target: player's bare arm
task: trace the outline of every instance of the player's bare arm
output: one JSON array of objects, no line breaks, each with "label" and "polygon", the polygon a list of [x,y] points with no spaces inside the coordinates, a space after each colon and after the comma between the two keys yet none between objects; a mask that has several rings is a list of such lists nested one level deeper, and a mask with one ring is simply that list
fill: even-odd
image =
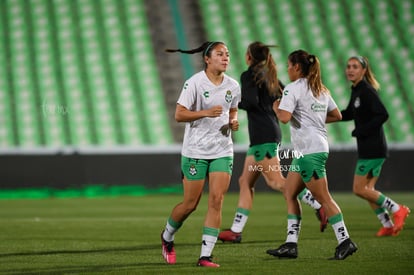
[{"label": "player's bare arm", "polygon": [[178,122],[191,122],[199,119],[205,117],[217,117],[221,115],[223,111],[223,110],[222,106],[218,105],[213,107],[209,109],[197,111],[192,111],[188,110],[185,106],[178,104],[176,105],[175,120]]}]

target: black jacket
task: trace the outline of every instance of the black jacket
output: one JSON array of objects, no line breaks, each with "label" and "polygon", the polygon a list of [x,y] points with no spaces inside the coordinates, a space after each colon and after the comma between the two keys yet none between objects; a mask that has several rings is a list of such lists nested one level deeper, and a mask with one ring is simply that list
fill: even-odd
[{"label": "black jacket", "polygon": [[[241,100],[238,106],[239,108],[244,110],[247,112],[249,136],[250,140],[250,146],[266,143],[279,143],[281,140],[281,131],[277,117],[272,108],[273,103],[276,99],[275,95],[270,97],[269,93],[265,87],[258,87],[255,83],[252,70],[250,68],[241,74]],[[279,85],[284,86],[279,81]]]},{"label": "black jacket", "polygon": [[384,158],[388,155],[386,139],[384,134],[383,125],[389,116],[387,111],[380,99],[377,92],[366,80],[361,80],[356,86],[352,86],[352,90],[350,102],[345,110],[341,111],[342,115],[342,121],[354,120],[355,128],[351,135],[357,138],[358,158],[363,159]]}]

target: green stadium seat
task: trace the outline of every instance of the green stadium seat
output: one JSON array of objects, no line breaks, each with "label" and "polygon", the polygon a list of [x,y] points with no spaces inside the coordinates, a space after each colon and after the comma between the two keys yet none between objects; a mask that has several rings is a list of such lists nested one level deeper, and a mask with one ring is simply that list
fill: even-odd
[{"label": "green stadium seat", "polygon": [[[251,19],[248,14],[248,8],[246,4],[248,1],[229,0],[224,2],[225,4],[226,17],[230,28],[230,32],[237,31],[237,35],[233,36],[228,43],[230,48],[232,57],[231,61],[233,70],[228,72],[234,78],[239,81],[242,72],[247,69],[247,65],[245,63],[245,55],[247,47],[251,42],[255,40],[252,29],[249,23]],[[248,144],[249,142],[247,120],[247,116],[244,110],[239,110],[238,119],[240,124],[239,131],[234,132],[235,142],[241,144]],[[237,14],[237,16],[232,16],[233,14]]]},{"label": "green stadium seat", "polygon": [[[13,104],[11,95],[9,87],[9,72],[7,66],[0,66],[0,126],[0,148],[11,147],[15,145],[14,132],[13,113],[12,109]],[[5,27],[0,20],[0,64],[7,64],[7,51],[5,45]],[[0,17],[5,16],[5,11],[0,5]]]},{"label": "green stadium seat", "polygon": [[[210,0],[201,0],[200,3],[203,7],[200,11],[203,13],[204,23],[207,26],[206,29],[210,41],[222,41],[226,43],[229,49],[231,60],[231,64],[226,73],[230,76],[239,81],[241,72],[246,68],[244,61],[244,55],[246,48],[241,52],[242,47],[234,37],[229,35],[233,32],[232,26],[229,22],[229,16],[225,15],[230,13],[227,5],[223,6],[216,1]],[[247,127],[247,117],[244,111],[239,110],[238,117],[240,127],[238,132],[234,132],[234,138],[236,143],[245,144],[249,143]],[[219,28],[215,26],[220,26]]]},{"label": "green stadium seat", "polygon": [[[336,40],[336,37],[329,39],[328,34],[332,32],[324,31],[328,28],[322,18],[324,18],[323,13],[330,14],[335,14],[335,20],[338,20],[337,25],[341,19],[337,14],[340,7],[337,2],[336,5],[328,5],[328,3],[321,7],[317,6],[315,2],[307,1],[302,1],[302,3],[299,7],[300,9],[303,26],[313,26],[308,29],[309,43],[309,52],[316,54],[319,58],[321,63],[322,76],[324,84],[327,86],[338,105],[339,110],[346,107],[349,99],[348,84],[347,84],[343,75],[343,68],[342,64],[345,64],[346,60],[343,52],[337,50],[337,47],[332,47],[331,40]],[[343,124],[337,123],[327,125],[329,133],[328,138],[332,143],[339,142],[351,142],[350,136]]]},{"label": "green stadium seat", "polygon": [[397,14],[397,21],[394,23],[398,25],[400,39],[407,45],[410,52],[411,60],[414,60],[414,50],[412,46],[412,39],[414,35],[414,4],[412,0],[392,0],[392,5],[395,9],[395,14]]},{"label": "green stadium seat", "polygon": [[388,50],[390,50],[401,45],[403,42],[400,36],[399,27],[397,17],[394,13],[394,5],[389,1],[380,0],[376,1],[370,0],[370,6],[373,13],[374,24],[381,27],[381,31],[376,33],[381,39],[384,47]]},{"label": "green stadium seat", "polygon": [[160,82],[158,70],[155,61],[154,53],[145,12],[144,7],[144,1],[126,0],[127,7],[125,13],[129,31],[127,35],[131,50],[134,57],[133,63],[136,70],[134,76],[138,81],[141,106],[144,111],[145,123],[150,144],[171,144],[173,141],[171,130],[168,120],[165,103]]},{"label": "green stadium seat", "polygon": [[116,128],[115,109],[117,107],[112,104],[112,93],[111,78],[108,71],[109,69],[106,59],[108,53],[105,48],[103,27],[99,24],[101,16],[97,9],[98,2],[86,1],[80,1],[78,4],[78,10],[80,33],[82,48],[85,59],[84,69],[87,79],[87,88],[90,94],[93,114],[91,118],[93,124],[99,126],[95,128],[96,130],[96,145],[114,145],[118,143],[118,137],[119,129]]},{"label": "green stadium seat", "polygon": [[32,1],[30,10],[32,21],[31,27],[33,38],[33,44],[31,45],[36,53],[33,68],[36,74],[37,83],[41,105],[41,111],[44,135],[44,144],[52,146],[60,146],[65,145],[65,138],[66,134],[64,129],[65,119],[68,115],[66,106],[60,93],[59,79],[58,75],[59,69],[58,57],[56,51],[56,44],[54,38],[52,19],[49,10],[51,3],[47,1],[40,1]]},{"label": "green stadium seat", "polygon": [[59,0],[59,4],[56,10],[56,28],[59,30],[56,35],[57,42],[60,55],[60,59],[62,78],[62,85],[65,92],[65,98],[67,106],[67,121],[70,132],[70,144],[82,146],[94,144],[93,134],[94,128],[90,119],[92,110],[91,111],[88,90],[86,86],[85,72],[85,68],[82,63],[83,50],[81,47],[81,40],[77,32],[77,23],[74,16],[74,6],[70,0]]},{"label": "green stadium seat", "polygon": [[[267,1],[259,2],[255,3],[250,1],[247,1],[248,6],[247,7],[251,14],[249,17],[251,21],[252,19],[254,24],[251,32],[258,37],[252,37],[252,39],[261,41],[267,44],[278,44],[279,39],[278,39],[275,27],[273,25],[273,17],[270,11],[271,7]],[[262,30],[258,33],[254,31],[259,28]],[[248,45],[252,40],[244,42]]]},{"label": "green stadium seat", "polygon": [[16,103],[15,108],[16,119],[15,119],[17,134],[16,141],[16,145],[28,147],[42,146],[42,136],[40,126],[42,116],[41,111],[41,104],[37,98],[35,80],[33,73],[34,64],[33,55],[33,46],[30,42],[30,25],[28,21],[30,16],[29,10],[26,7],[24,1],[9,1],[7,7],[7,19],[9,28],[12,30],[9,35],[10,55],[10,73],[14,83],[14,99]]},{"label": "green stadium seat", "polygon": [[[350,85],[343,75],[346,62],[348,57],[358,54],[367,56],[371,61],[387,60],[393,64],[395,72],[402,67],[407,66],[405,71],[411,71],[412,62],[407,62],[412,53],[400,40],[394,38],[409,34],[408,30],[403,35],[394,21],[393,14],[397,8],[401,13],[401,6],[408,10],[412,9],[412,3],[408,1],[403,1],[402,5],[388,1],[377,1],[363,2],[354,0],[313,2],[299,0],[295,2],[289,1],[270,0],[252,4],[248,1],[227,1],[219,7],[214,1],[202,0],[201,4],[209,35],[215,31],[209,31],[214,28],[208,22],[213,16],[216,23],[220,22],[221,29],[228,34],[230,42],[237,43],[236,52],[241,58],[242,50],[246,48],[247,40],[264,40],[270,36],[281,45],[280,57],[284,57],[293,50],[302,48],[318,55],[321,61],[323,78],[324,82],[331,91],[340,109],[346,108],[349,99]],[[410,140],[412,118],[404,98],[411,100],[412,93],[408,94],[405,90],[413,84],[409,74],[405,74],[398,77],[402,80],[400,86],[403,94],[399,91],[392,94],[394,98],[393,103],[387,102],[387,107],[392,113],[396,113],[385,126],[386,132],[391,140],[402,142]],[[339,123],[327,126],[330,133],[330,141],[334,143],[345,143],[354,142],[350,134],[354,127],[352,123]],[[378,73],[378,78],[384,90],[393,90],[388,83],[392,83],[389,72],[390,64],[386,70],[383,64],[376,66],[372,61],[374,72]],[[403,16],[405,26],[407,19],[412,26],[412,13],[405,11]],[[398,127],[402,117],[406,118],[407,123],[403,123],[403,127]],[[286,75],[283,70],[279,70],[279,76],[282,80]],[[397,53],[404,53],[407,58],[396,58]],[[386,29],[385,35],[381,37],[380,31]],[[392,37],[388,42],[385,37]],[[378,30],[373,34],[372,29]],[[277,62],[284,62],[283,58]],[[237,13],[237,17],[231,15]],[[382,40],[378,43],[378,38]]]},{"label": "green stadium seat", "polygon": [[[7,43],[10,47],[10,57],[2,55],[0,57],[10,58],[11,70],[1,76],[0,83],[4,90],[1,94],[3,100],[0,106],[0,112],[15,113],[17,117],[3,116],[5,126],[10,119],[11,130],[0,131],[0,144],[6,144],[30,146],[99,145],[111,146],[123,144],[169,144],[173,142],[153,51],[143,1],[123,1],[109,0],[102,2],[91,0],[74,2],[70,0],[37,0],[29,3],[19,0],[1,3],[1,13],[6,19],[9,37],[1,36],[1,50]],[[19,103],[15,105],[16,110],[10,112],[9,94]],[[10,88],[8,78],[16,80]]]},{"label": "green stadium seat", "polygon": [[[116,120],[120,133],[122,133],[122,143],[131,144],[140,144],[144,143],[144,137],[142,129],[144,129],[144,122],[140,118],[137,111],[140,107],[137,103],[139,100],[137,90],[141,92],[136,84],[135,77],[132,73],[134,70],[133,66],[129,59],[130,54],[130,50],[127,37],[128,37],[127,28],[123,22],[122,13],[123,11],[116,1],[106,1],[105,5],[101,6],[102,17],[104,18],[102,27],[105,29],[104,40],[103,44],[107,47],[106,51],[108,56],[108,65],[113,83],[113,91],[111,91],[111,101],[117,111]],[[134,26],[138,29],[143,26]]]},{"label": "green stadium seat", "polygon": [[[167,115],[167,107],[165,103],[148,24],[144,0],[80,0],[75,2],[71,0],[0,1],[0,63],[10,65],[0,67],[0,147],[19,146],[27,147],[48,146],[56,147],[69,145],[80,146],[96,145],[103,146],[155,144],[172,144],[173,139]],[[231,55],[231,65],[226,73],[239,81],[240,74],[246,69],[245,52],[248,43],[257,40],[280,47],[271,51],[278,65],[278,76],[285,84],[289,82],[286,70],[286,58],[291,51],[301,48],[317,55],[321,59],[323,81],[331,91],[340,109],[345,108],[349,100],[350,86],[343,75],[347,57],[357,54],[367,56],[381,85],[380,95],[391,116],[385,127],[386,134],[390,142],[414,142],[414,115],[411,107],[414,103],[414,78],[410,73],[414,68],[414,49],[411,42],[414,32],[414,3],[410,0],[343,0],[339,1],[265,0],[255,3],[248,0],[199,0],[208,40],[223,41],[228,45]],[[354,123],[339,123],[328,126],[330,143],[345,143],[354,142],[350,134]],[[245,144],[249,143],[246,112],[239,111],[240,131],[234,133],[236,143]],[[289,142],[289,125],[281,125],[284,144]]]}]

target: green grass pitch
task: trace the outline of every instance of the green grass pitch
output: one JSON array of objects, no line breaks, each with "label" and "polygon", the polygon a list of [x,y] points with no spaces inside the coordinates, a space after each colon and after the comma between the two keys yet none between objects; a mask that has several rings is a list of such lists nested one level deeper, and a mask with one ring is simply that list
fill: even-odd
[{"label": "green grass pitch", "polygon": [[[181,200],[181,195],[171,194],[130,197],[73,198],[28,200],[0,200],[0,274],[173,274],[206,273],[235,274],[414,274],[414,213],[408,218],[404,229],[398,237],[378,238],[374,236],[380,225],[375,215],[366,202],[349,193],[332,193],[342,210],[352,240],[359,246],[358,252],[343,261],[330,261],[326,259],[333,255],[337,244],[331,226],[323,233],[319,232],[319,224],[311,208],[303,204],[303,219],[299,245],[299,257],[295,259],[279,259],[266,254],[267,249],[274,248],[284,242],[286,229],[286,205],[280,193],[256,193],[254,205],[244,232],[242,244],[231,244],[218,242],[213,252],[216,262],[222,266],[217,269],[209,269],[195,266],[200,253],[202,225],[206,209],[206,193],[202,199],[198,208],[184,224],[176,236],[177,264],[168,266],[161,257],[160,234],[173,206]],[[231,224],[237,203],[238,194],[230,193],[225,196],[222,228],[228,228]],[[414,210],[414,193],[386,193],[394,200],[405,204]]]}]

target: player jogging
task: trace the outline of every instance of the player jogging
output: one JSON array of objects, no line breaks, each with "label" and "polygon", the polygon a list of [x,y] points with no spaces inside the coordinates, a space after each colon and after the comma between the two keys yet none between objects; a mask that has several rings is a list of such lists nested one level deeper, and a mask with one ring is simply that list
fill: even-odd
[{"label": "player jogging", "polygon": [[[383,164],[387,156],[387,146],[383,126],[389,115],[378,95],[379,85],[371,69],[367,58],[362,56],[353,56],[348,59],[347,65],[345,70],[347,79],[352,83],[351,90],[351,97],[347,108],[341,112],[344,121],[354,120],[355,128],[352,132],[352,136],[357,139],[358,156],[353,183],[353,190],[354,194],[366,200],[377,216],[382,226],[376,234],[377,237],[390,236],[397,236],[403,228],[405,220],[410,213],[410,209],[406,206],[397,203],[374,188],[375,187]],[[394,221],[388,216],[392,212]]]},{"label": "player jogging", "polygon": [[342,260],[357,251],[357,247],[351,240],[340,209],[329,192],[325,166],[329,152],[329,145],[327,139],[326,123],[341,120],[341,114],[337,107],[328,90],[323,84],[321,78],[320,64],[317,57],[302,50],[298,50],[291,53],[288,58],[288,75],[292,82],[285,87],[282,98],[276,112],[278,119],[283,123],[290,122],[291,140],[294,150],[301,153],[298,157],[293,159],[290,170],[287,177],[285,196],[287,201],[288,210],[287,221],[287,233],[286,242],[277,248],[267,250],[268,254],[278,257],[293,258],[298,258],[298,249],[297,245],[301,228],[301,208],[296,196],[306,187],[323,206],[336,237],[338,243],[334,256],[330,259]]},{"label": "player jogging", "polygon": [[202,52],[202,57],[205,64],[205,69],[197,73],[186,81],[177,102],[175,117],[177,121],[186,123],[181,156],[181,168],[183,175],[183,201],[176,205],[169,216],[166,226],[161,235],[163,257],[168,264],[176,264],[176,255],[174,247],[174,239],[175,235],[186,219],[196,208],[200,200],[207,177],[209,186],[208,207],[202,231],[202,239],[201,252],[197,264],[199,266],[217,268],[218,264],[213,262],[212,255],[221,224],[222,207],[224,196],[228,189],[233,167],[233,145],[231,132],[238,130],[237,107],[240,100],[240,86],[238,82],[225,74],[230,61],[229,52],[224,42],[207,42],[196,49],[187,51],[179,50],[167,50],[171,52],[194,53]]},{"label": "player jogging", "polygon": [[[222,231],[219,235],[219,241],[237,243],[241,242],[243,229],[246,224],[253,204],[254,188],[257,180],[261,174],[270,188],[284,193],[285,187],[285,179],[281,171],[281,166],[278,157],[278,151],[282,136],[280,126],[273,108],[274,103],[277,98],[281,96],[282,83],[278,81],[276,64],[270,51],[270,47],[276,47],[272,45],[267,45],[257,41],[250,44],[247,48],[245,56],[245,61],[248,66],[247,70],[241,74],[241,100],[239,107],[247,112],[250,145],[246,155],[242,173],[239,179],[239,199],[236,211],[231,228]],[[315,200],[310,192],[306,188],[298,195],[302,201],[316,210],[316,214],[320,222],[320,229],[322,233],[327,225],[327,218],[321,205]],[[252,171],[251,167],[262,167],[261,171]],[[267,167],[276,167],[279,169],[271,170]]]}]

